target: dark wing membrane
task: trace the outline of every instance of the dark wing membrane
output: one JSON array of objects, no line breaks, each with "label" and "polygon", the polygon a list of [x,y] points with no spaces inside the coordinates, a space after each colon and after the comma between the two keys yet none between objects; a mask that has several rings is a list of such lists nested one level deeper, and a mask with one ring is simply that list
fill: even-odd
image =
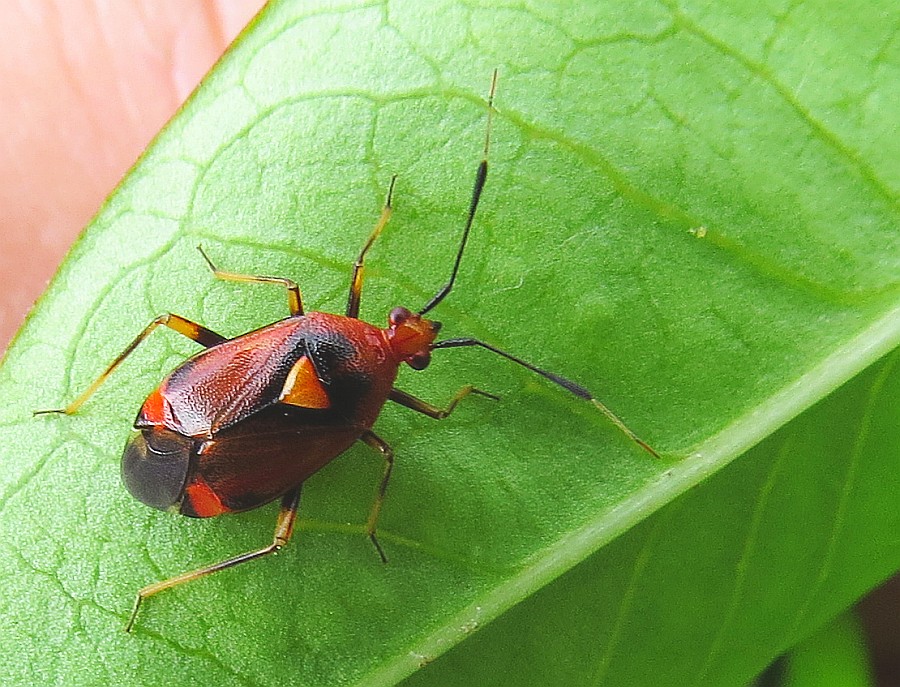
[{"label": "dark wing membrane", "polygon": [[166,510],[178,503],[183,493],[196,440],[178,434],[162,427],[153,427],[137,433],[127,443],[121,463],[121,475],[126,487],[133,497],[147,505],[160,510]]},{"label": "dark wing membrane", "polygon": [[298,317],[284,320],[228,341],[204,351],[190,359],[177,369],[161,384],[160,392],[169,405],[171,418],[167,423],[171,429],[189,436],[207,436],[231,426],[276,402],[291,368],[305,353],[304,338],[304,318]]},{"label": "dark wing membrane", "polygon": [[191,480],[201,477],[229,511],[240,511],[252,509],[271,501],[299,484],[343,452],[358,439],[365,428],[345,425],[321,425],[311,424],[319,411],[293,408],[280,405],[268,408],[239,424],[218,434],[201,448]]}]

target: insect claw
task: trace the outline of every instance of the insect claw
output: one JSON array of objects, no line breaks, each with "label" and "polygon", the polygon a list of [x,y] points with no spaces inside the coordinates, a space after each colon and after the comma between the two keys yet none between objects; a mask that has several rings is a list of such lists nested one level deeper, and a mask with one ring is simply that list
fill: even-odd
[{"label": "insect claw", "polygon": [[492,393],[484,391],[480,389],[476,388],[472,388],[470,393],[476,394],[491,399],[495,401],[500,401],[501,397]]},{"label": "insect claw", "polygon": [[374,532],[369,534],[369,537],[377,552],[383,564],[388,564],[388,559]]},{"label": "insect claw", "polygon": [[210,269],[214,274],[218,271],[214,264],[205,251],[201,244],[197,244],[196,248],[198,250]]},{"label": "insect claw", "polygon": [[32,411],[34,416],[49,414],[68,414],[66,408],[62,408],[58,409],[46,409],[36,410]]}]

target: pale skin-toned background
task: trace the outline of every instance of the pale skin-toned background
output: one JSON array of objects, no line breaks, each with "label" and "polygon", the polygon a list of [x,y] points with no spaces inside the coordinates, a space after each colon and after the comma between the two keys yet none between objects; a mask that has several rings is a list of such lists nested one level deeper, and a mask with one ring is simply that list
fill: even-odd
[{"label": "pale skin-toned background", "polygon": [[4,351],[36,298],[40,295],[71,243],[155,134],[173,114],[228,45],[264,3],[260,0],[4,0],[0,5],[0,285],[0,352]]},{"label": "pale skin-toned background", "polygon": [[[263,0],[3,0],[0,4],[0,288],[0,349],[2,353],[81,229],[87,224],[108,194],[242,28],[264,4]],[[897,579],[863,603],[883,684],[891,684],[900,670],[897,626],[900,583]]]}]

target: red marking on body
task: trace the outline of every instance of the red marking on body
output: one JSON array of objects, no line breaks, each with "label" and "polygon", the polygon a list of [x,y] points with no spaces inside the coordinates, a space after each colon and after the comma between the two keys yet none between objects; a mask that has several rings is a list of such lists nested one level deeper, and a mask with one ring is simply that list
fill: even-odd
[{"label": "red marking on body", "polygon": [[155,425],[164,425],[167,419],[171,414],[168,402],[162,395],[158,387],[148,396],[143,405],[141,411],[142,418],[148,422]]},{"label": "red marking on body", "polygon": [[230,511],[221,501],[214,491],[210,487],[199,475],[185,490],[185,495],[194,511],[200,517],[213,517]]}]

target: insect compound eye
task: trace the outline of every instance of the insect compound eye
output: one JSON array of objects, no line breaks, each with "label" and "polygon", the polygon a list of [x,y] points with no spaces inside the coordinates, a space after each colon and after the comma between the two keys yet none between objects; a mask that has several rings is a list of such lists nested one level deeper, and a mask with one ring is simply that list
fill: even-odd
[{"label": "insect compound eye", "polygon": [[389,321],[392,326],[397,326],[405,322],[411,316],[411,312],[407,309],[403,307],[396,307],[389,313]]},{"label": "insect compound eye", "polygon": [[414,370],[423,370],[430,364],[431,358],[430,352],[416,353],[408,359],[408,363]]}]

